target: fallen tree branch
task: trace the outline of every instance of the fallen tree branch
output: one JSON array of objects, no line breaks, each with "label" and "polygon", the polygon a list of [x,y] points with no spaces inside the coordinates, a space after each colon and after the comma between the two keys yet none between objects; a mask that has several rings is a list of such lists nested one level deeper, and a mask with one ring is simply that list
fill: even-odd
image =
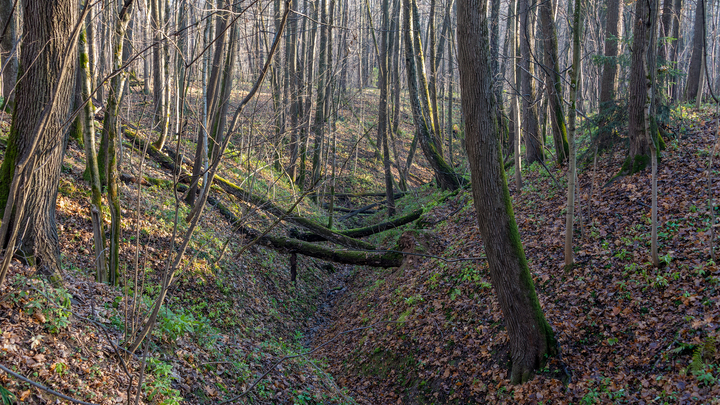
[{"label": "fallen tree branch", "polygon": [[65,395],[49,388],[41,384],[31,380],[25,377],[20,374],[16,373],[11,370],[0,364],[0,370],[1,370],[18,379],[24,382],[34,386],[40,389],[53,395],[76,404],[87,405],[95,405],[97,404],[81,401]]},{"label": "fallen tree branch", "polygon": [[[419,209],[405,216],[371,226],[340,231],[341,234],[351,237],[358,238],[367,236],[379,233],[405,225],[418,219],[423,214],[423,210]],[[296,230],[292,230],[290,236],[297,239],[308,242],[316,242],[327,241],[322,236],[312,233],[300,233]]]},{"label": "fallen tree branch", "polygon": [[297,253],[307,256],[343,264],[362,265],[385,268],[398,267],[402,264],[403,253],[399,251],[355,250],[335,250],[322,246],[287,237],[277,237],[269,235],[262,235],[256,231],[243,226],[236,226],[241,222],[226,206],[219,201],[209,198],[208,202],[214,206],[232,225],[237,227],[236,231],[253,239],[259,244],[284,253]]},{"label": "fallen tree branch", "polygon": [[[267,199],[252,193],[240,187],[228,180],[216,174],[213,180],[223,191],[241,200],[259,207],[277,217],[281,217],[290,222],[322,236],[332,242],[353,249],[374,250],[375,246],[369,243],[351,238],[329,229],[312,220],[295,215],[289,215],[281,208],[277,206]],[[165,168],[175,173],[180,173],[179,181],[183,183],[189,183],[190,175],[177,165],[175,160],[141,138],[135,133],[129,130],[125,129],[125,136],[137,143],[144,148],[147,145],[148,154]]]}]

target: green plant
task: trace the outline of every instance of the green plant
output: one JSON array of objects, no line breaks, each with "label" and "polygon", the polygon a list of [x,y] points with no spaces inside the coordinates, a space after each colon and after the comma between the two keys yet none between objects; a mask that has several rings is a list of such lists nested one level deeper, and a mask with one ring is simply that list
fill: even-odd
[{"label": "green plant", "polygon": [[172,388],[172,365],[151,357],[147,361],[150,371],[154,377],[153,381],[143,383],[143,388],[148,392],[147,396],[150,401],[161,400],[158,404],[165,405],[179,405],[183,400],[178,390]]},{"label": "green plant", "polygon": [[2,404],[5,405],[11,405],[16,402],[15,401],[15,395],[13,394],[0,384],[0,399],[2,399]]},{"label": "green plant", "polygon": [[54,287],[50,284],[38,279],[30,279],[23,277],[17,277],[14,283],[16,291],[10,294],[11,300],[16,304],[21,305],[26,312],[30,315],[37,315],[41,323],[43,323],[50,333],[56,333],[65,328],[70,324],[71,308],[71,296],[64,287]]}]

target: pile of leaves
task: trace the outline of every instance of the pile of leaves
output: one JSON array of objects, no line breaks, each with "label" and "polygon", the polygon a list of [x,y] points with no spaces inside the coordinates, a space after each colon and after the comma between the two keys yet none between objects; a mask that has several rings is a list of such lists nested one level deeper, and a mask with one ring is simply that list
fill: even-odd
[{"label": "pile of leaves", "polygon": [[[522,191],[511,189],[515,214],[541,304],[559,342],[562,357],[551,359],[532,381],[520,386],[509,385],[508,339],[502,315],[491,285],[470,193],[462,193],[449,203],[435,208],[430,215],[443,221],[432,230],[436,247],[411,258],[402,268],[385,271],[357,269],[350,284],[350,292],[339,300],[333,323],[314,341],[317,345],[351,329],[315,353],[327,363],[333,376],[361,404],[415,403],[608,403],[665,403],[688,402],[712,403],[720,397],[720,293],[720,267],[709,259],[710,228],[709,191],[719,203],[720,185],[716,179],[708,188],[708,158],[716,139],[717,117],[700,116],[680,132],[680,138],[669,141],[659,166],[659,242],[663,265],[656,269],[649,262],[651,179],[649,171],[614,179],[625,156],[619,151],[583,168],[579,176],[575,248],[576,266],[567,271],[563,266],[566,201],[564,171],[533,166],[526,174]],[[569,381],[560,381],[564,374],[570,374]],[[717,179],[717,161],[712,170]]]}]

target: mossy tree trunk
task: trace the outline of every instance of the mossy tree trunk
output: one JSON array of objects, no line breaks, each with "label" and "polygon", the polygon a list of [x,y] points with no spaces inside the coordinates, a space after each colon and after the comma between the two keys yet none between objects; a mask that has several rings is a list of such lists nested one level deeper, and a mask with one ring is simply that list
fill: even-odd
[{"label": "mossy tree trunk", "polygon": [[[20,63],[24,79],[17,84],[16,107],[8,139],[8,144],[0,173],[0,207],[4,212],[0,234],[0,246],[9,250],[5,257],[0,275],[0,286],[3,281],[9,261],[16,246],[21,256],[55,281],[60,281],[60,255],[55,217],[57,193],[66,139],[63,126],[68,117],[73,92],[77,50],[75,46],[79,29],[77,25],[77,0],[59,0],[45,2],[27,1],[22,3],[25,31]],[[15,243],[19,236],[22,240],[20,244]]]},{"label": "mossy tree trunk", "polygon": [[[120,109],[120,103],[126,80],[127,74],[123,72],[111,78],[110,87],[104,116],[102,133],[103,139],[107,139],[107,154],[104,158],[106,162],[107,196],[110,207],[111,219],[111,233],[109,251],[109,273],[108,282],[113,285],[117,284],[119,275],[119,254],[121,234],[121,210],[119,194],[119,183],[118,164],[120,144],[118,116]],[[132,14],[134,0],[125,0],[122,8],[116,20],[112,35],[112,70],[119,70],[123,64],[123,49],[125,33]]]},{"label": "mossy tree trunk", "polygon": [[83,134],[86,164],[85,174],[91,189],[91,200],[90,213],[93,229],[93,236],[95,251],[94,266],[96,270],[96,281],[101,282],[108,282],[108,274],[105,247],[106,245],[102,207],[102,193],[96,151],[95,126],[94,119],[94,107],[91,99],[92,77],[89,65],[89,46],[85,33],[81,33],[79,49],[80,76],[78,78],[81,87],[80,96],[83,101],[87,100],[78,118],[83,121]]},{"label": "mossy tree trunk", "polygon": [[[462,179],[457,175],[452,167],[443,159],[436,135],[432,116],[430,109],[427,82],[424,78],[424,68],[416,60],[422,60],[422,50],[420,42],[420,32],[417,19],[417,8],[413,0],[403,0],[403,31],[405,38],[405,58],[410,102],[412,109],[417,138],[425,155],[442,187],[453,191],[462,185]],[[407,160],[411,161],[410,155]]]},{"label": "mossy tree trunk", "polygon": [[513,384],[525,382],[531,378],[534,371],[540,368],[549,356],[558,353],[553,331],[544,316],[536,294],[515,221],[503,166],[495,102],[489,56],[489,38],[486,18],[487,12],[487,0],[458,0],[458,52],[462,106],[466,122],[466,145],[470,165],[474,203],[488,261],[492,284],[496,291],[508,333],[512,366],[510,377]]}]

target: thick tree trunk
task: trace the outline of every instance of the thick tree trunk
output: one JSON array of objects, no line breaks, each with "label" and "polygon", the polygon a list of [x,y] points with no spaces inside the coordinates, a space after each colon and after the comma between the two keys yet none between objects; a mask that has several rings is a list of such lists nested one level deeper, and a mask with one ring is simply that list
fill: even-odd
[{"label": "thick tree trunk", "polygon": [[687,74],[687,83],[684,96],[684,101],[690,101],[695,99],[698,95],[698,90],[701,79],[701,71],[702,57],[704,50],[704,31],[703,26],[705,19],[705,10],[704,1],[698,0],[695,13],[694,32],[692,46],[692,54],[689,68]]},{"label": "thick tree trunk", "polygon": [[489,265],[491,280],[503,313],[508,334],[512,366],[510,381],[515,384],[527,381],[547,360],[547,355],[557,355],[557,346],[552,329],[545,319],[536,294],[519,235],[512,208],[511,201],[503,169],[498,126],[496,120],[489,55],[488,35],[486,17],[486,0],[458,0],[458,53],[463,112],[466,119],[466,146],[470,163],[474,203]]},{"label": "thick tree trunk", "polygon": [[521,86],[522,108],[524,117],[523,124],[523,130],[525,139],[527,164],[529,165],[537,161],[544,161],[544,154],[542,138],[539,129],[535,85],[535,81],[533,77],[534,69],[531,63],[531,57],[532,47],[534,40],[534,30],[531,15],[533,8],[531,8],[528,0],[518,0],[519,34],[520,45],[519,66]]},{"label": "thick tree trunk", "polygon": [[8,139],[8,144],[0,172],[0,208],[5,210],[2,229],[10,233],[0,237],[6,243],[12,243],[15,235],[20,235],[22,242],[18,247],[19,254],[38,267],[41,272],[60,279],[60,255],[55,217],[57,192],[66,139],[63,125],[67,119],[71,103],[77,51],[71,37],[71,33],[77,22],[77,0],[59,0],[45,2],[28,1],[22,2],[25,32],[22,51],[20,55],[24,78],[17,84],[16,108]]},{"label": "thick tree trunk", "polygon": [[[608,0],[605,31],[604,50],[604,54],[605,58],[602,67],[602,75],[601,79],[599,104],[602,119],[606,118],[615,103],[616,93],[618,85],[618,63],[617,59],[622,38],[623,28],[622,30],[623,12],[624,4],[622,0]],[[601,131],[596,142],[599,150],[607,150],[611,148],[617,139],[617,135],[608,129],[604,125],[600,125]]]},{"label": "thick tree trunk", "polygon": [[629,106],[628,136],[630,142],[628,155],[623,165],[623,172],[630,174],[643,170],[650,161],[650,148],[645,133],[645,105],[647,94],[647,83],[645,67],[646,63],[645,59],[647,42],[650,34],[647,23],[650,15],[650,9],[645,1],[637,1],[635,11],[634,36],[631,59],[631,67],[629,89]]}]

